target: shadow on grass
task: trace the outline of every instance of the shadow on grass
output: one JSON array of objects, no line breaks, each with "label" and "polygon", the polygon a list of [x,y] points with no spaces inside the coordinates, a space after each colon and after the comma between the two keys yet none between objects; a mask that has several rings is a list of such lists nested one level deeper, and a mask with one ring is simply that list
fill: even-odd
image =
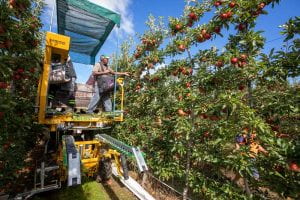
[{"label": "shadow on grass", "polygon": [[39,194],[34,197],[33,200],[87,200],[86,196],[87,194],[85,193],[83,188],[82,185],[80,185],[76,186],[63,188],[59,190],[51,191]]},{"label": "shadow on grass", "polygon": [[103,187],[109,196],[111,200],[120,200],[116,193],[114,191],[111,187],[111,186],[107,184],[103,184]]}]

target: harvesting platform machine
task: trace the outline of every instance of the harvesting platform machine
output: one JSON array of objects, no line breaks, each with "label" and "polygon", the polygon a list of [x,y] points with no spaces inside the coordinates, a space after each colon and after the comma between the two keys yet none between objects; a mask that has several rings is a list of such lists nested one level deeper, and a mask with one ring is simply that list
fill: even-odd
[{"label": "harvesting platform machine", "polygon": [[44,153],[41,160],[37,162],[34,179],[34,189],[18,195],[15,199],[26,199],[38,193],[58,189],[63,185],[72,186],[81,184],[83,176],[99,178],[103,181],[108,180],[113,172],[139,199],[154,199],[143,188],[128,175],[128,169],[125,160],[130,157],[137,162],[140,173],[148,170],[142,153],[138,147],[131,147],[117,140],[109,135],[109,126],[123,121],[124,85],[124,79],[116,77],[114,82],[119,85],[119,89],[115,89],[113,93],[113,107],[112,112],[99,112],[95,114],[87,114],[83,112],[93,94],[92,87],[84,84],[75,84],[75,93],[73,101],[73,106],[70,110],[67,105],[63,103],[67,92],[61,88],[63,84],[68,84],[67,78],[62,77],[63,83],[55,80],[56,76],[66,76],[64,65],[70,55],[72,62],[91,65],[95,64],[95,57],[115,25],[120,26],[120,15],[87,0],[57,0],[53,10],[57,10],[57,33],[51,32],[46,32],[43,70],[39,82],[37,101],[38,122],[47,126],[44,136],[46,138]]}]

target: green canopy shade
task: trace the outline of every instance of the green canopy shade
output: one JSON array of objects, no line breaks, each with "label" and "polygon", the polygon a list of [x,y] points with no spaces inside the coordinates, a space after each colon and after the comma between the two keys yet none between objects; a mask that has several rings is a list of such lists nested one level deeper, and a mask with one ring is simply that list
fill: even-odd
[{"label": "green canopy shade", "polygon": [[96,55],[105,41],[116,24],[120,27],[120,15],[107,9],[100,6],[92,3],[86,0],[56,0],[57,14],[57,21],[58,33],[71,37],[71,44],[70,51],[71,57],[74,62],[86,64],[94,64]]}]

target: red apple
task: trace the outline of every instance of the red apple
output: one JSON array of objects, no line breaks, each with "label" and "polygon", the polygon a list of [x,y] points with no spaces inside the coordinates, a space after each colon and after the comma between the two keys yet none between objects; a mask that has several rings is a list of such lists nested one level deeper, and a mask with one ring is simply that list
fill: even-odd
[{"label": "red apple", "polygon": [[184,66],[181,70],[181,73],[184,75],[186,75],[187,71],[185,67]]},{"label": "red apple", "polygon": [[179,50],[183,52],[184,50],[185,52],[186,46],[184,44],[180,44],[178,47]]},{"label": "red apple", "polygon": [[203,136],[207,138],[208,136],[209,138],[209,131],[207,131],[203,133]]},{"label": "red apple", "polygon": [[32,67],[28,70],[32,73],[36,72],[35,71],[35,68],[33,67]]},{"label": "red apple", "polygon": [[19,11],[23,11],[27,9],[27,5],[23,3],[19,3],[18,5],[18,9]]},{"label": "red apple", "polygon": [[153,64],[155,64],[159,62],[159,58],[155,57],[154,59],[153,57]]},{"label": "red apple", "polygon": [[263,2],[258,5],[258,9],[262,10],[266,5],[267,4]]},{"label": "red apple", "polygon": [[197,20],[198,18],[198,17],[194,12],[190,12],[192,13],[188,13],[190,14],[188,15],[190,20]]},{"label": "red apple", "polygon": [[186,69],[182,66],[180,66],[179,69],[180,72],[182,72]]},{"label": "red apple", "polygon": [[208,118],[212,121],[216,121],[220,119],[218,116],[213,115]]},{"label": "red apple", "polygon": [[289,169],[292,171],[300,172],[300,168],[297,164],[296,162],[290,162],[289,165]]},{"label": "red apple", "polygon": [[202,35],[198,35],[196,39],[197,39],[198,43],[199,41],[200,43],[205,41],[205,40]]},{"label": "red apple", "polygon": [[186,88],[190,88],[191,87],[191,83],[189,82],[186,83]]},{"label": "red apple", "polygon": [[220,18],[223,20],[227,19],[228,17],[227,13],[222,13],[221,15],[220,13]]},{"label": "red apple", "polygon": [[247,60],[247,55],[245,54],[241,54],[240,56],[240,60],[245,61]]},{"label": "red apple", "polygon": [[276,137],[281,138],[288,138],[291,136],[288,134],[283,133],[280,133],[276,134]]},{"label": "red apple", "polygon": [[244,23],[240,23],[238,26],[238,30],[241,31],[243,31],[246,27],[246,26]]},{"label": "red apple", "polygon": [[202,36],[207,40],[211,38],[211,34],[210,33],[206,33]]},{"label": "red apple", "polygon": [[9,85],[5,82],[0,82],[0,89],[6,89],[8,86]]},{"label": "red apple", "polygon": [[219,60],[214,64],[218,67],[221,67],[225,64],[220,60]]},{"label": "red apple", "polygon": [[176,31],[180,31],[182,28],[183,27],[179,24],[176,24],[175,29]]},{"label": "red apple", "polygon": [[1,120],[4,116],[4,112],[0,112],[0,118]]},{"label": "red apple", "polygon": [[231,59],[231,63],[234,64],[238,63],[238,58],[234,57],[232,58]]},{"label": "red apple", "polygon": [[243,61],[238,63],[238,67],[242,68],[247,65],[247,62]]},{"label": "red apple", "polygon": [[5,47],[9,49],[10,48],[11,48],[13,44],[11,40],[6,40],[5,43]]},{"label": "red apple", "polygon": [[0,49],[5,48],[6,48],[5,43],[0,42]]},{"label": "red apple", "polygon": [[141,55],[139,53],[135,53],[134,55],[135,59],[138,59]]},{"label": "red apple", "polygon": [[152,80],[155,82],[157,82],[159,79],[159,77],[155,76],[155,78],[154,76]]},{"label": "red apple", "polygon": [[152,63],[148,63],[147,66],[148,69],[152,69],[154,66],[154,64]]},{"label": "red apple", "polygon": [[5,33],[5,29],[4,25],[0,24],[0,35],[4,33]]},{"label": "red apple", "polygon": [[225,14],[227,14],[227,19],[231,17],[232,17],[233,13],[230,11],[229,11]]},{"label": "red apple", "polygon": [[199,88],[199,92],[201,93],[205,93],[206,92],[204,88],[200,87]]},{"label": "red apple", "polygon": [[147,44],[148,43],[147,39],[143,38],[142,41],[143,44]]},{"label": "red apple", "polygon": [[203,113],[199,115],[201,116],[200,117],[204,119],[207,119],[208,118],[207,114]]},{"label": "red apple", "polygon": [[11,8],[17,7],[16,6],[16,0],[9,0],[10,9]]},{"label": "red apple", "polygon": [[182,116],[186,116],[188,114],[181,109],[179,109],[178,112],[179,115]]},{"label": "red apple", "polygon": [[178,75],[178,71],[176,70],[172,72],[173,77],[174,76],[177,76]]},{"label": "red apple", "polygon": [[7,143],[3,144],[3,150],[7,150],[10,146],[10,143]]},{"label": "red apple", "polygon": [[189,21],[187,25],[188,27],[192,27],[193,25],[193,21]]},{"label": "red apple", "polygon": [[157,44],[157,40],[155,39],[154,39],[151,41],[152,45],[156,45]]},{"label": "red apple", "polygon": [[222,3],[221,1],[216,1],[214,4],[215,7],[217,7],[223,4]]},{"label": "red apple", "polygon": [[243,91],[245,89],[245,85],[239,85],[238,89],[241,91]]},{"label": "red apple", "polygon": [[236,5],[236,3],[234,2],[230,2],[229,5],[230,8],[234,8]]},{"label": "red apple", "polygon": [[275,165],[274,168],[276,171],[280,173],[284,171],[284,170],[283,166],[279,165]]},{"label": "red apple", "polygon": [[257,11],[253,11],[252,14],[253,17],[257,17],[260,13],[261,15],[261,10],[255,10]]},{"label": "red apple", "polygon": [[202,35],[204,35],[208,32],[207,31],[206,29],[202,29],[201,32]]},{"label": "red apple", "polygon": [[17,72],[21,74],[22,73],[24,73],[24,68],[19,68],[18,67]]},{"label": "red apple", "polygon": [[216,33],[220,33],[221,29],[219,26],[216,26],[214,29],[215,34]]},{"label": "red apple", "polygon": [[30,26],[31,30],[35,30],[37,27],[36,23],[31,23]]},{"label": "red apple", "polygon": [[39,41],[37,40],[33,40],[32,42],[32,46],[35,47],[37,47],[39,43]]},{"label": "red apple", "polygon": [[271,128],[272,130],[278,132],[280,128],[280,126],[276,125],[272,125]]},{"label": "red apple", "polygon": [[191,110],[187,110],[186,113],[189,115],[192,113]]},{"label": "red apple", "polygon": [[15,74],[13,77],[14,80],[20,80],[21,78],[22,77],[18,74]]}]

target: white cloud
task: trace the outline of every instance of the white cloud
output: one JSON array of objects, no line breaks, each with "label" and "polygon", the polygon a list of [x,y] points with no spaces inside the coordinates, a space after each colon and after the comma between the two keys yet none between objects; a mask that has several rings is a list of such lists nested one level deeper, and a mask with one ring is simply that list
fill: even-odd
[{"label": "white cloud", "polygon": [[[160,63],[156,65],[155,68],[149,70],[149,73],[152,74],[156,73],[159,69],[166,67],[166,64],[164,63]],[[146,76],[147,71],[145,71],[141,74],[142,78],[145,74]]]},{"label": "white cloud", "polygon": [[[51,23],[51,18],[53,10],[53,5],[54,7],[55,0],[44,0],[45,5],[43,11],[42,15],[41,16],[42,21],[44,25],[43,29],[49,31],[50,31],[50,27]],[[53,14],[52,26],[52,30],[51,31],[55,31],[57,27],[57,18],[55,12]]]},{"label": "white cloud", "polygon": [[[123,36],[127,34],[132,35],[135,33],[134,28],[133,19],[133,15],[129,8],[129,7],[133,0],[88,0],[91,2],[101,6],[118,13],[121,15],[121,25],[119,31],[119,35],[120,33],[122,37]],[[55,0],[45,0],[46,5],[44,11],[43,16],[45,16],[49,21],[45,22],[46,23],[50,25],[50,21],[51,16],[52,11]],[[54,16],[53,24],[56,28],[56,16]],[[115,34],[118,35],[118,29],[115,29]]]},{"label": "white cloud", "polygon": [[89,0],[89,1],[106,8],[118,13],[121,15],[121,24],[120,28],[121,34],[127,34],[132,35],[136,32],[134,30],[133,19],[133,15],[129,8],[129,7],[132,2],[132,0]]}]

